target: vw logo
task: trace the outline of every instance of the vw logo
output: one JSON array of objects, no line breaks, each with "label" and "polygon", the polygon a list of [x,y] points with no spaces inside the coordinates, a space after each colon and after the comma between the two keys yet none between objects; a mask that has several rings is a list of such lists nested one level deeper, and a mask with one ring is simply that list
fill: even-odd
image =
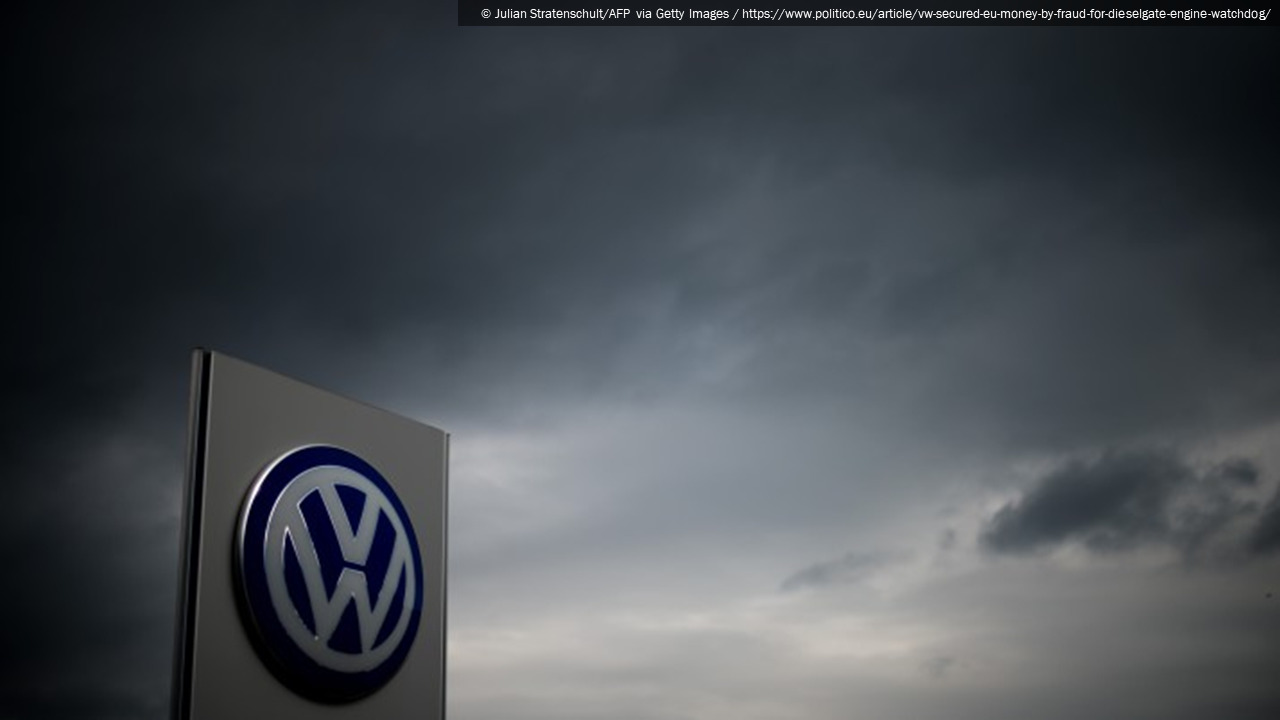
[{"label": "vw logo", "polygon": [[279,677],[299,693],[318,700],[334,702],[352,701],[376,691],[393,677],[406,658],[417,631],[422,607],[422,566],[417,541],[408,515],[389,483],[370,464],[348,451],[332,446],[315,445],[294,449],[267,466],[252,487],[241,512],[236,554],[238,577],[246,622],[262,654]]}]

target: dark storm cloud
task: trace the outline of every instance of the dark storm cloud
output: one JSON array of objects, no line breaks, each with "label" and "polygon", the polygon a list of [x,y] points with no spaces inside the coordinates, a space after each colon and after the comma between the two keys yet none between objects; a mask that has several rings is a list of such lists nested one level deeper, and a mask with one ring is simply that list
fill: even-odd
[{"label": "dark storm cloud", "polygon": [[[1062,188],[1095,183],[1110,193],[1142,176],[1151,191],[1185,193],[1188,181],[1202,200],[1246,210],[1247,214],[1268,213],[1265,190],[1276,187],[1267,170],[1277,151],[1264,140],[1278,109],[1276,98],[1254,83],[1276,81],[1275,49],[1268,31],[1202,33],[1194,43],[1203,53],[1171,52],[1186,39],[1159,32],[1112,33],[1067,31],[1036,34],[975,30],[964,33],[909,34],[904,43],[886,34],[872,35],[868,51],[887,63],[874,69],[857,67],[862,56],[808,35],[803,59],[792,55],[789,42],[776,51],[768,47],[778,36],[750,38],[760,43],[749,59],[728,51],[735,44],[722,38],[718,65],[708,49],[706,70],[693,76],[688,93],[710,93],[725,114],[741,109],[758,111],[740,116],[739,125],[757,119],[783,125],[802,112],[812,131],[792,139],[833,163],[845,158],[830,140],[855,127],[880,141],[864,159],[912,169],[944,170],[971,183],[1016,176],[1058,178]],[[767,94],[741,92],[743,86],[773,79],[778,89]],[[1247,187],[1243,196],[1213,186],[1218,177]],[[1258,73],[1239,71],[1257,62],[1269,65]],[[857,88],[857,92],[838,93],[841,86]]]},{"label": "dark storm cloud", "polygon": [[1019,554],[1047,550],[1069,542],[1079,542],[1092,551],[1106,553],[1127,550],[1143,544],[1170,544],[1189,559],[1194,558],[1235,521],[1255,518],[1257,506],[1242,494],[1258,484],[1258,468],[1248,460],[1234,459],[1199,473],[1174,454],[1163,452],[1142,453],[1108,453],[1093,461],[1074,461],[1044,477],[1021,498],[1004,505],[987,523],[980,538],[985,548],[997,553]]},{"label": "dark storm cloud", "polygon": [[4,654],[0,656],[0,707],[20,717],[80,717],[88,714],[115,717],[156,716],[164,710],[169,670],[177,552],[176,478],[180,473],[180,438],[174,437],[172,447],[139,440],[126,429],[138,419],[118,416],[118,426],[87,427],[65,435],[66,448],[36,457],[43,462],[21,468],[27,474],[9,478],[5,489],[19,493],[22,512],[11,515],[0,529],[0,562],[14,581],[4,600],[4,615],[10,620],[4,632]]},{"label": "dark storm cloud", "polygon": [[[981,440],[1068,450],[1154,434],[1201,431],[1274,416],[1280,397],[1276,369],[1280,347],[1270,319],[1280,291],[1268,278],[1280,271],[1271,196],[1277,189],[1268,158],[1275,158],[1264,128],[1278,117],[1275,98],[1230,69],[1275,57],[1266,34],[1208,34],[1201,39],[1211,59],[1172,52],[1174,36],[1139,32],[1112,46],[1116,36],[975,34],[938,36],[927,50],[909,43],[871,47],[884,71],[870,72],[857,53],[809,39],[801,60],[774,36],[748,59],[725,51],[685,77],[692,93],[715,100],[711,116],[736,137],[767,138],[779,174],[805,190],[807,202],[783,191],[770,199],[777,210],[793,210],[798,222],[786,229],[769,277],[802,278],[775,316],[806,319],[821,348],[803,349],[799,330],[778,343],[792,353],[769,358],[773,374],[794,363],[795,378],[820,377],[821,393],[874,374],[886,394],[919,390],[920,396],[889,401],[925,401],[952,430],[955,415]],[[854,339],[864,333],[903,346],[893,368],[865,367]],[[778,90],[767,94],[745,92],[763,78]],[[858,170],[879,170],[876,183],[859,183]],[[834,358],[828,372],[812,372],[824,356]],[[772,332],[764,311],[761,334]],[[916,170],[935,180],[919,183]]]},{"label": "dark storm cloud", "polygon": [[[1263,139],[1274,107],[1252,82],[1170,83],[1220,68],[1262,67],[1270,46],[1247,34],[1199,41],[1194,63],[1174,36],[1139,35],[1084,53],[1075,36],[877,34],[856,44],[805,34],[670,34],[517,35],[430,32],[425,18],[317,14],[300,21],[281,10],[245,10],[208,17],[172,14],[141,24],[111,15],[38,21],[24,120],[35,140],[21,148],[30,265],[58,270],[24,291],[42,311],[18,318],[31,349],[12,361],[30,394],[21,400],[59,417],[126,398],[159,372],[180,385],[183,365],[172,358],[145,372],[120,357],[173,358],[192,344],[211,344],[333,386],[389,370],[377,357],[412,345],[417,369],[473,377],[583,394],[650,381],[627,357],[659,378],[699,362],[679,342],[692,326],[711,325],[750,338],[758,357],[750,372],[788,392],[812,377],[825,393],[836,367],[861,369],[851,335],[915,342],[905,351],[960,369],[934,382],[939,406],[1040,421],[1013,425],[1034,439],[1070,443],[1093,427],[1131,433],[1157,417],[1200,419],[1228,381],[1196,382],[1222,368],[1269,407],[1280,390],[1255,378],[1278,351],[1261,331],[1275,255],[1248,239],[1266,205],[1231,215],[1240,228],[1212,226],[1224,213],[1199,199],[1230,184],[1250,193],[1274,183],[1261,155],[1234,146]],[[981,358],[955,338],[992,313],[1002,323]],[[1110,184],[1146,187],[1146,172],[1177,163],[1176,185],[1116,197]],[[437,384],[432,401],[478,403],[465,381]],[[974,184],[992,194],[943,203],[951,181]],[[1186,348],[1149,378],[1150,359],[1180,343]],[[109,345],[131,351],[84,360],[75,350]],[[1071,302],[1094,287],[1110,313]],[[946,182],[933,188],[912,178],[942,169]],[[1105,407],[1076,407],[1085,394],[1115,399]],[[1165,133],[1198,139],[1180,146],[1156,141]],[[1214,238],[1185,237],[1179,227],[1204,227]],[[1129,339],[1135,326],[1151,328],[1141,347]],[[52,51],[54,35],[75,54]]]},{"label": "dark storm cloud", "polygon": [[1252,551],[1261,554],[1269,554],[1280,550],[1280,489],[1265,507],[1257,525],[1249,539],[1249,546]]},{"label": "dark storm cloud", "polygon": [[[610,43],[604,38],[565,45],[548,38],[513,44],[493,35],[464,45],[458,36],[426,31],[423,18],[316,15],[302,21],[276,9],[208,17],[171,14],[140,23],[108,13],[33,21],[32,73],[21,76],[30,99],[19,118],[32,140],[20,147],[16,165],[24,175],[18,221],[26,268],[13,295],[28,299],[14,319],[28,346],[5,360],[24,381],[22,402],[56,417],[130,396],[155,364],[179,378],[184,368],[174,355],[199,342],[292,368],[318,382],[350,374],[346,361],[370,356],[369,344],[417,335],[429,368],[459,368],[509,337],[508,357],[520,356],[535,375],[564,363],[587,389],[605,383],[612,350],[642,318],[627,309],[653,285],[682,284],[711,258],[692,257],[675,246],[665,225],[710,197],[739,167],[695,169],[673,176],[667,163],[699,138],[666,138],[626,112],[642,106],[668,74],[658,56],[629,56],[634,41],[620,43],[613,59],[586,62]],[[583,325],[583,337],[557,335],[557,329]]]}]

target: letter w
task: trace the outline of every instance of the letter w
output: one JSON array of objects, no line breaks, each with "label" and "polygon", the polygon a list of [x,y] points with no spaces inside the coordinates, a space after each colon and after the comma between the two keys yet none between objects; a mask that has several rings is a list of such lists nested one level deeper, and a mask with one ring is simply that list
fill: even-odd
[{"label": "letter w", "polygon": [[[394,542],[384,588],[375,607],[371,600],[365,573],[356,567],[343,567],[331,598],[326,591],[318,555],[299,505],[289,509],[286,534],[292,538],[310,601],[317,639],[327,645],[348,604],[355,601],[362,652],[369,652],[396,595],[394,582],[411,580],[404,574],[409,564],[409,549],[405,538],[399,534]],[[366,564],[373,543],[381,506],[372,495],[367,497],[357,528],[351,527],[347,514],[333,485],[322,485],[318,490],[338,540],[344,562],[357,565]]]}]

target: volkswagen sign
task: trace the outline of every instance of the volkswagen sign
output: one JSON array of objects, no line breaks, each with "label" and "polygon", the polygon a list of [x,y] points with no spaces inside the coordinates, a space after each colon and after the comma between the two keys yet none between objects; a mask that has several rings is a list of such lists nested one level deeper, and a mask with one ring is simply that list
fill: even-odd
[{"label": "volkswagen sign", "polygon": [[243,595],[244,611],[266,659],[274,665],[284,681],[301,693],[319,700],[348,701],[370,694],[388,682],[399,669],[415,637],[421,611],[422,565],[412,525],[392,486],[368,463],[344,449],[322,445],[299,448],[274,461],[253,484],[242,512],[238,538],[238,578]]},{"label": "volkswagen sign", "polygon": [[227,718],[441,720],[445,717],[448,432],[295,380],[221,353],[200,349],[193,354],[188,455],[174,653],[173,720],[223,720]]}]

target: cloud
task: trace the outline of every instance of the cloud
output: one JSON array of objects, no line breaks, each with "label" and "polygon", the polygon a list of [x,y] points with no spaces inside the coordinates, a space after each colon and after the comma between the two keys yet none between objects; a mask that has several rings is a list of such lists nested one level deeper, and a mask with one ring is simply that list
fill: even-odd
[{"label": "cloud", "polygon": [[13,620],[5,630],[5,653],[0,654],[0,717],[9,709],[17,717],[125,717],[158,716],[167,704],[178,555],[173,540],[178,534],[177,478],[181,476],[180,453],[170,446],[112,428],[98,428],[63,447],[63,456],[35,470],[45,492],[28,498],[23,511],[0,528],[0,564],[17,581],[4,600],[4,616]]},{"label": "cloud", "polygon": [[939,534],[937,540],[937,547],[939,551],[945,552],[950,551],[956,548],[959,538],[957,529],[949,527],[943,529]]},{"label": "cloud", "polygon": [[1258,554],[1270,554],[1280,550],[1280,489],[1266,506],[1249,540],[1249,549]]},{"label": "cloud", "polygon": [[1171,452],[1108,452],[1093,460],[1075,460],[1043,477],[1019,499],[1003,505],[986,523],[979,538],[984,548],[996,554],[1026,554],[1051,550],[1067,543],[1077,543],[1096,553],[1115,553],[1146,545],[1162,545],[1174,548],[1187,560],[1195,559],[1217,540],[1232,541],[1238,551],[1239,539],[1231,536],[1231,525],[1255,516],[1258,505],[1247,496],[1259,483],[1259,469],[1250,459],[1234,458],[1200,471]]},{"label": "cloud", "polygon": [[871,552],[850,552],[837,559],[815,563],[796,572],[784,579],[779,588],[785,593],[808,587],[819,587],[838,584],[852,584],[864,581],[877,571],[895,561],[885,553]]},{"label": "cloud", "polygon": [[953,656],[945,655],[931,658],[922,663],[921,669],[930,677],[936,680],[943,679],[956,663],[957,659]]}]

